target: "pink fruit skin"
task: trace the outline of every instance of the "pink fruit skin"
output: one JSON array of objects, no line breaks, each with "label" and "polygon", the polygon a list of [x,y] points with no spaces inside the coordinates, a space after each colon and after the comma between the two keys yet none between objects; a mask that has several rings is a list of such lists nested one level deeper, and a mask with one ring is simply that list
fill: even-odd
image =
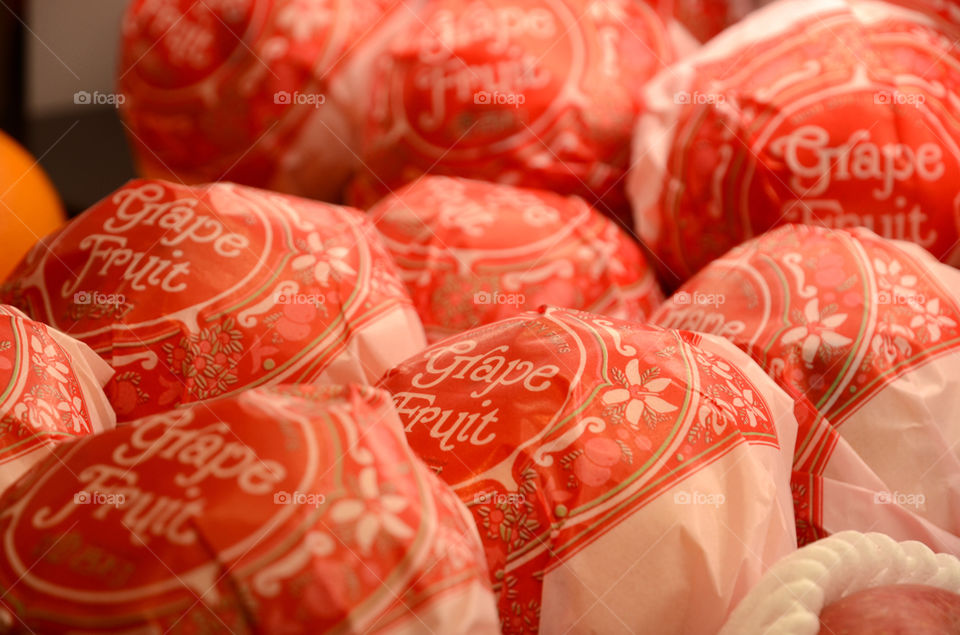
[{"label": "pink fruit skin", "polygon": [[930,586],[902,584],[869,588],[850,595],[824,608],[820,616],[820,635],[949,635],[960,634],[960,595]]}]

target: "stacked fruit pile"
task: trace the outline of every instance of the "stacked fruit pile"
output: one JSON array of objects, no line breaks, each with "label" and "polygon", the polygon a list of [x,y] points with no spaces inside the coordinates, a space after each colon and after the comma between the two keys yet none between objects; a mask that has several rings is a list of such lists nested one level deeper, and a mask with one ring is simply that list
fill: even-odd
[{"label": "stacked fruit pile", "polygon": [[[1,632],[794,633],[957,632],[960,620],[960,371],[960,199],[952,185],[960,176],[960,14],[923,0],[780,0],[753,12],[747,2],[713,3],[705,20],[694,20],[700,3],[627,0],[205,0],[133,0],[123,26],[120,80],[130,138],[142,174],[35,244],[0,286],[0,577]],[[31,204],[8,199],[5,210],[18,219]]]}]

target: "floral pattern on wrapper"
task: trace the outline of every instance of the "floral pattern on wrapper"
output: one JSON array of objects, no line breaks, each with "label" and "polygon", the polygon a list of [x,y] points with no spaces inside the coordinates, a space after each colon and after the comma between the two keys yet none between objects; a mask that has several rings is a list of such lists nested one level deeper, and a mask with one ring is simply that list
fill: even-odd
[{"label": "floral pattern on wrapper", "polygon": [[[761,387],[715,349],[702,348],[699,336],[551,306],[447,338],[389,372],[380,384],[391,392],[413,449],[448,483],[473,512],[483,540],[505,633],[535,633],[541,629],[586,616],[568,613],[583,599],[606,593],[600,581],[587,582],[568,572],[582,551],[605,561],[613,548],[627,566],[653,547],[637,536],[631,544],[609,544],[621,524],[640,523],[640,518],[681,527],[685,521],[711,523],[708,512],[698,521],[678,507],[659,511],[667,518],[655,521],[645,510],[669,500],[683,504],[683,484],[706,470],[722,492],[727,456],[781,455],[779,432],[786,429],[789,443],[796,425],[786,399],[756,368]],[[632,601],[608,599],[610,610],[632,629],[652,628],[653,611],[642,612]],[[790,511],[788,457],[782,458],[783,474],[766,474],[771,482],[779,481],[776,507]],[[784,554],[794,548],[792,517],[780,530]],[[704,607],[701,626],[720,623],[726,611]],[[771,389],[779,395],[777,416],[767,403]],[[671,613],[670,630],[684,620]],[[683,575],[697,575],[695,566]]]},{"label": "floral pattern on wrapper", "polygon": [[496,616],[479,539],[464,506],[409,450],[387,394],[368,387],[303,385],[259,389],[147,418],[79,443],[66,444],[0,499],[0,529],[7,545],[0,575],[9,591],[4,617],[39,632],[82,628],[112,633],[147,628],[176,634],[228,630],[235,633],[380,632],[428,627],[438,632],[496,633]]},{"label": "floral pattern on wrapper", "polygon": [[323,200],[340,200],[340,191],[355,170],[359,115],[367,102],[365,59],[387,43],[392,21],[412,18],[419,0],[401,4],[387,0],[212,0],[200,4],[187,0],[137,0],[130,3],[123,19],[117,85],[124,98],[119,107],[140,175],[194,183],[225,180]]},{"label": "floral pattern on wrapper", "polygon": [[[925,487],[926,507],[909,511],[958,536],[960,528],[932,509],[949,496],[948,476],[934,471],[932,466],[951,454],[946,446],[927,459],[912,455],[911,451],[871,453],[870,446],[885,447],[877,435],[912,421],[912,427],[941,440],[951,436],[949,424],[911,410],[869,414],[871,405],[898,394],[895,384],[929,368],[946,377],[960,347],[960,303],[952,290],[953,271],[913,245],[886,240],[865,229],[839,230],[793,225],[780,228],[735,248],[689,280],[653,314],[652,320],[663,327],[698,330],[726,337],[752,356],[795,400],[800,431],[795,457],[794,489],[799,542],[806,543],[830,533],[825,515],[824,477],[833,458],[846,467],[830,468],[832,480],[881,477],[892,491],[912,492]],[[939,485],[919,482],[897,489],[911,461],[919,461]],[[858,452],[873,472],[856,478],[845,452]],[[931,409],[938,394],[946,399],[950,391],[935,381],[924,397],[923,413]],[[902,394],[897,401],[906,408],[919,397]],[[863,436],[868,426],[876,440],[871,443]],[[929,535],[922,533],[907,537],[928,541]],[[880,517],[892,508],[873,507]],[[723,300],[712,304],[696,301],[705,298]],[[912,442],[926,448],[927,440]],[[866,530],[876,527],[842,527]]]},{"label": "floral pattern on wrapper", "polygon": [[645,3],[626,0],[445,0],[430,3],[372,64],[371,103],[361,144],[362,167],[348,190],[348,201],[363,208],[425,173],[460,176],[580,195],[599,210],[629,225],[629,210],[622,181],[629,164],[629,137],[641,105],[640,86],[675,57],[663,20]]},{"label": "floral pattern on wrapper", "polygon": [[915,242],[946,263],[960,264],[958,199],[954,185],[960,178],[960,124],[953,113],[952,95],[960,88],[960,58],[952,44],[960,35],[960,23],[933,19],[920,6],[929,2],[902,2],[922,10],[916,13],[882,2],[834,2],[830,0],[789,0],[769,5],[753,13],[649,84],[645,95],[650,108],[641,117],[633,137],[636,161],[628,180],[637,231],[663,264],[663,274],[680,283],[736,245],[773,227],[793,223],[819,225],[839,229],[863,226],[886,238]]},{"label": "floral pattern on wrapper", "polygon": [[61,334],[53,334],[47,326],[29,319],[11,306],[0,305],[0,488],[8,486],[24,471],[59,443],[114,427],[114,419],[101,386],[110,374],[106,364],[76,342],[69,351],[60,345],[70,339]]},{"label": "floral pattern on wrapper", "polygon": [[662,300],[662,294],[641,249],[628,234],[577,197],[563,197],[550,192],[458,178],[427,176],[382,199],[369,212],[398,266],[431,342],[482,324],[493,322],[546,304],[584,310],[621,319],[643,321]]},{"label": "floral pattern on wrapper", "polygon": [[[372,226],[359,211],[232,184],[185,186],[163,181],[135,180],[103,199],[31,252],[5,284],[0,295],[33,316],[82,340],[105,358],[117,372],[107,389],[119,419],[124,420],[268,383],[325,381],[369,383],[423,345],[422,329],[395,269]],[[386,324],[394,329],[387,342],[381,334]]]}]

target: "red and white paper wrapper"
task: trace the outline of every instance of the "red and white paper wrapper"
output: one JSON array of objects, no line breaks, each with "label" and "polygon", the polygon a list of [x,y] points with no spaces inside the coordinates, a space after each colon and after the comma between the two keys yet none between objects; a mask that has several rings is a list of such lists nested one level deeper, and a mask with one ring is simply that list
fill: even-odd
[{"label": "red and white paper wrapper", "polygon": [[960,89],[960,56],[953,45],[960,31],[947,29],[943,21],[884,2],[832,0],[782,0],[752,14],[648,83],[645,109],[634,136],[635,162],[628,185],[639,235],[680,282],[750,236],[783,223],[819,224],[836,228],[865,226],[888,238],[916,242],[944,261],[960,262],[957,249],[960,202],[955,185],[960,178],[960,123],[954,115],[953,94]]},{"label": "red and white paper wrapper", "polygon": [[0,532],[3,536],[0,583],[6,591],[2,612],[4,625],[45,632],[279,633],[497,633],[496,611],[477,530],[462,502],[411,453],[387,393],[367,387],[286,386],[260,389],[142,419],[128,426],[59,447],[0,500]]},{"label": "red and white paper wrapper", "polygon": [[579,0],[442,0],[429,3],[417,21],[396,37],[388,51],[375,65],[370,120],[362,143],[364,165],[350,191],[351,203],[367,208],[390,191],[428,172],[553,190],[565,194],[579,194],[602,212],[629,218],[623,180],[629,164],[629,138],[640,107],[640,87],[673,57],[673,46],[657,13],[643,2]]},{"label": "red and white paper wrapper", "polygon": [[396,262],[431,341],[547,304],[584,310],[622,319],[643,321],[664,298],[640,247],[618,226],[577,197],[564,197],[550,192],[458,178],[427,176],[383,199],[369,211],[387,247]]},{"label": "red and white paper wrapper", "polygon": [[926,14],[929,17],[945,22],[948,28],[954,28],[960,25],[960,7],[956,3],[949,0],[886,0],[889,2],[916,11]]},{"label": "red and white paper wrapper", "polygon": [[798,435],[793,483],[800,543],[842,530],[881,531],[898,540],[919,539],[936,550],[960,554],[960,455],[957,450],[960,428],[955,415],[960,407],[960,273],[911,243],[884,240],[864,228],[836,230],[807,226],[785,226],[742,245],[703,269],[655,312],[651,321],[667,328],[693,329],[725,336],[751,355],[797,402]]},{"label": "red and white paper wrapper", "polygon": [[448,338],[391,370],[380,384],[391,391],[412,449],[448,482],[473,513],[483,539],[505,633],[614,632],[715,633],[733,607],[768,566],[797,547],[788,478],[796,430],[791,401],[747,356],[720,338],[658,328],[565,309],[545,308]]},{"label": "red and white paper wrapper", "polygon": [[120,106],[140,172],[145,176],[198,183],[225,180],[316,198],[338,200],[343,186],[355,168],[357,136],[369,98],[369,61],[389,40],[389,35],[414,16],[420,0],[402,3],[385,0],[210,0],[199,4],[190,0],[137,0],[131,3],[124,18],[118,86],[124,98]]},{"label": "red and white paper wrapper", "polygon": [[0,491],[12,484],[22,473],[49,453],[53,446],[79,436],[98,433],[115,427],[116,417],[102,388],[113,373],[112,369],[86,345],[28,317],[13,307],[0,304]]},{"label": "red and white paper wrapper", "polygon": [[806,546],[776,563],[753,588],[736,609],[719,635],[741,635],[747,633],[762,633],[766,635],[817,635],[821,632],[819,616],[823,608],[855,592],[886,585],[903,584],[924,585],[960,594],[960,561],[952,555],[934,552],[921,543],[913,541],[897,542],[884,534],[845,531]]},{"label": "red and white paper wrapper", "polygon": [[86,342],[117,370],[108,391],[120,421],[268,383],[372,383],[391,367],[425,345],[422,328],[390,258],[381,245],[377,232],[360,211],[231,184],[184,186],[162,181],[134,180],[108,196],[33,249],[6,282],[2,296],[31,315]]}]

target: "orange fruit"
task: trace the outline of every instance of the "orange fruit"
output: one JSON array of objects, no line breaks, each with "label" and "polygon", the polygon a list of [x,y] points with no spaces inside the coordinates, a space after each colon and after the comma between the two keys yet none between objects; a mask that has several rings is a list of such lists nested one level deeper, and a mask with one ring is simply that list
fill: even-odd
[{"label": "orange fruit", "polygon": [[0,130],[0,246],[0,281],[4,280],[34,244],[63,224],[66,219],[62,204],[52,183],[31,154]]}]

